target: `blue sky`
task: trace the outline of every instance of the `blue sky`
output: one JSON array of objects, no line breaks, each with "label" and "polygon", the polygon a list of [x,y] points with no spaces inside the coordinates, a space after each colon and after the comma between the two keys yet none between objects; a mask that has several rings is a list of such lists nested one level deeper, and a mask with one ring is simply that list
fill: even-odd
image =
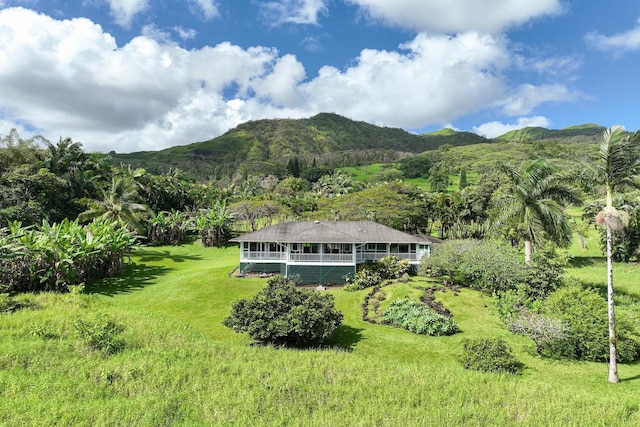
[{"label": "blue sky", "polygon": [[637,71],[640,67],[640,2],[621,0],[605,2],[585,0],[253,0],[0,0],[0,135],[15,127],[24,137],[39,133],[52,141],[69,136],[89,150],[126,152],[158,149],[210,139],[250,119],[308,117],[321,112],[333,112],[355,119],[420,133],[451,127],[492,137],[523,126],[558,128],[590,122],[606,126],[621,124],[630,130],[639,130]]}]

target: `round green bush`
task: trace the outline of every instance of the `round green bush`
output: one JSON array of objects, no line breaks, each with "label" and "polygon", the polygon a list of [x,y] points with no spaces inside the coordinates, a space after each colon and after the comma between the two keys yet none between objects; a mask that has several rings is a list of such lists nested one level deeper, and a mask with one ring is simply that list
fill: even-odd
[{"label": "round green bush", "polygon": [[258,341],[277,344],[304,345],[320,343],[329,339],[342,322],[343,316],[335,307],[332,295],[297,288],[293,282],[281,276],[275,276],[269,280],[267,286],[254,297],[250,299],[242,299],[233,303],[231,313],[222,323],[237,332],[247,332],[250,337]]},{"label": "round green bush", "polygon": [[516,374],[520,372],[524,367],[522,363],[516,359],[507,343],[500,338],[479,338],[475,339],[466,339],[462,341],[463,351],[460,360],[465,369],[492,372]]}]

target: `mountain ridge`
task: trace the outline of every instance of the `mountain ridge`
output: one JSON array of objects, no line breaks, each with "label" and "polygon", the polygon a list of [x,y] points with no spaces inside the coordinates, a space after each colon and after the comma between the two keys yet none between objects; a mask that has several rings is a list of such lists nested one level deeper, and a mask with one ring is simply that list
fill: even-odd
[{"label": "mountain ridge", "polygon": [[583,137],[590,142],[594,139],[595,134],[601,135],[603,128],[589,123],[559,130],[550,130],[543,128],[525,128],[507,133],[497,138],[489,139],[471,132],[459,131],[447,128],[430,133],[414,134],[398,128],[378,126],[361,121],[355,121],[334,113],[322,113],[303,119],[265,119],[245,122],[217,137],[209,140],[169,148],[157,151],[143,151],[125,154],[109,153],[114,161],[144,167],[153,172],[163,172],[177,168],[188,171],[200,179],[217,179],[222,175],[238,171],[260,175],[285,174],[287,161],[292,158],[297,158],[308,167],[312,163],[331,168],[381,162],[387,163],[408,156],[435,149],[443,145],[458,146],[507,141],[527,142],[534,140]]}]

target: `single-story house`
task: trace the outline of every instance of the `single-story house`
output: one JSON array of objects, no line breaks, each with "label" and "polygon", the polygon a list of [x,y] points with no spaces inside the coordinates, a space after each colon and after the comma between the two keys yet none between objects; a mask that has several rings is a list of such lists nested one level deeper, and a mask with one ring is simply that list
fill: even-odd
[{"label": "single-story house", "polygon": [[252,232],[230,240],[240,244],[240,273],[278,273],[302,283],[345,283],[345,275],[355,275],[356,266],[368,260],[379,260],[384,257],[393,255],[416,266],[424,256],[429,256],[433,245],[439,243],[439,239],[426,236],[416,236],[370,221],[295,221],[281,223]]}]

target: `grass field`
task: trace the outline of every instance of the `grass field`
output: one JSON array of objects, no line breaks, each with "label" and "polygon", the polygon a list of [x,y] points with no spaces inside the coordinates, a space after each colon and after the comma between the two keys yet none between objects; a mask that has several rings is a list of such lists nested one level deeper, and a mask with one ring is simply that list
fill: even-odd
[{"label": "grass field", "polygon": [[[378,173],[384,170],[385,165],[378,163],[365,166],[344,167],[346,168],[340,168],[350,174],[356,182],[370,182],[372,177]],[[403,182],[413,185],[420,188],[425,191],[430,191],[430,184],[428,179],[423,177],[416,178],[404,178]],[[459,186],[460,178],[459,174],[449,175],[450,183],[446,191],[452,192],[459,191]],[[468,183],[472,184],[476,182],[478,178],[478,174],[474,172],[469,172],[467,176]]]},{"label": "grass field", "polygon": [[[228,277],[238,262],[238,248],[208,249],[195,244],[177,247],[141,248],[132,257],[133,263],[124,277],[90,284],[83,295],[44,294],[19,296],[30,308],[0,315],[0,426],[84,425],[89,426],[235,425],[240,426],[345,426],[466,425],[489,426],[531,425],[538,426],[640,426],[640,364],[619,365],[621,384],[608,384],[606,364],[547,360],[536,357],[531,340],[507,333],[494,314],[488,297],[465,288],[457,295],[450,291],[435,295],[452,313],[462,332],[449,337],[432,338],[362,321],[361,305],[367,290],[349,293],[339,289],[330,290],[345,318],[332,343],[320,349],[291,349],[254,345],[248,337],[234,333],[221,324],[235,299],[253,296],[265,284],[265,280]],[[482,373],[464,370],[457,360],[463,338],[480,337],[504,337],[527,368],[518,376]],[[89,350],[75,334],[73,324],[76,318],[89,319],[102,312],[124,326],[124,349],[112,356]],[[568,273],[601,287],[606,281],[605,262],[590,255],[576,258]],[[640,298],[638,266],[632,265],[616,266],[617,287],[625,299]],[[405,285],[388,289],[393,296],[416,295],[413,287]]]}]

